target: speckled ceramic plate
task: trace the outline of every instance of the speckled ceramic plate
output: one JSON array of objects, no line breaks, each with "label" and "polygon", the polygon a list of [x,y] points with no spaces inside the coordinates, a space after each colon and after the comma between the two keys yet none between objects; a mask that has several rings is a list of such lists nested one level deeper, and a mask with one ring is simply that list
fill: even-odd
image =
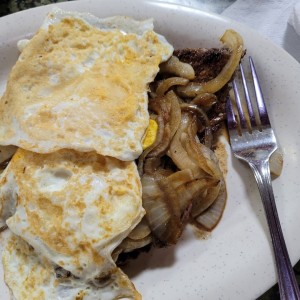
[{"label": "speckled ceramic plate", "polygon": [[[224,299],[254,299],[274,284],[276,280],[273,255],[263,210],[252,174],[248,169],[228,154],[228,172],[227,180],[229,196],[224,218],[214,232],[205,241],[196,236],[190,227],[177,246],[166,249],[158,249],[147,254],[142,255],[125,269],[145,299]],[[140,19],[154,17],[156,30],[164,35],[176,47],[204,47],[219,46],[218,40],[226,28],[234,28],[243,36],[248,53],[254,57],[268,103],[270,116],[284,153],[284,168],[281,177],[273,182],[279,213],[291,258],[294,264],[300,257],[300,217],[300,203],[299,199],[300,189],[298,169],[300,153],[300,124],[299,120],[300,108],[300,65],[292,57],[256,32],[242,25],[215,15],[180,6],[139,0],[92,0],[61,3],[56,5],[67,10],[87,11],[101,17],[115,15],[129,15]],[[5,17],[0,20],[0,91],[4,90],[5,80],[18,55],[16,43],[19,39],[31,36],[39,27],[46,13],[50,11],[52,6],[44,6]],[[0,298],[4,300],[8,299],[8,293],[0,271]]]}]

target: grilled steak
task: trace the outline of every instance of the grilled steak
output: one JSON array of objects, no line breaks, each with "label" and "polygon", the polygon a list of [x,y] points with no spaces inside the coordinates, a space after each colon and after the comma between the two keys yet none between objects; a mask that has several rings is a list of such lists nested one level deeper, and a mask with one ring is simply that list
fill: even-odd
[{"label": "grilled steak", "polygon": [[174,55],[178,57],[180,61],[185,62],[183,63],[188,63],[194,68],[196,76],[194,80],[196,82],[205,82],[210,80],[214,78],[218,75],[229,59],[230,53],[228,49],[216,49],[214,48],[210,49],[200,48],[196,49],[192,49],[186,48],[187,49],[175,50]]},{"label": "grilled steak", "polygon": [[[203,48],[193,49],[185,48],[187,49],[175,50],[174,55],[178,57],[180,61],[190,64],[194,69],[196,77],[193,81],[198,82],[206,82],[216,77],[221,71],[227,62],[230,56],[229,50],[225,48],[219,49],[213,48],[209,49]],[[225,105],[229,92],[228,85],[225,85],[221,90],[216,93],[216,95],[218,98],[218,103],[208,112],[208,116],[211,121],[212,129],[213,133],[217,132],[220,127],[222,126],[223,122],[226,118],[225,109]]]}]

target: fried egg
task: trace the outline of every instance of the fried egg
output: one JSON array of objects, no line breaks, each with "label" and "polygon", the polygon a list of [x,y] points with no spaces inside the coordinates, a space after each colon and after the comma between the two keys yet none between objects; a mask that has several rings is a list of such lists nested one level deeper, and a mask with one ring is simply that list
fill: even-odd
[{"label": "fried egg", "polygon": [[19,148],[0,178],[0,202],[2,207],[0,211],[2,220],[6,219],[6,223],[12,232],[24,239],[35,249],[38,254],[70,272],[75,276],[87,282],[111,273],[116,267],[111,255],[113,251],[141,220],[145,213],[142,204],[140,179],[134,162],[125,162],[114,158],[101,156],[94,152],[83,153],[72,150],[62,150],[49,154],[38,154]]},{"label": "fried egg", "polygon": [[84,152],[95,151],[99,154],[127,161],[136,159],[142,153],[142,139],[149,122],[147,103],[148,84],[152,81],[159,70],[159,64],[171,56],[173,48],[164,37],[154,32],[152,20],[137,21],[127,17],[116,17],[100,19],[86,13],[67,12],[57,9],[48,15],[41,28],[29,42],[20,46],[23,50],[10,74],[5,92],[0,102],[0,145],[14,145],[33,152],[42,153],[49,153],[65,148]]},{"label": "fried egg", "polygon": [[73,300],[108,300],[124,298],[129,299],[141,299],[141,297],[125,274],[117,267],[109,278],[105,281],[99,282],[99,286],[82,282],[72,277],[63,278],[56,273],[53,265],[50,261],[43,257],[39,256],[31,246],[23,240],[15,235],[11,234],[5,246],[3,253],[3,263],[5,274],[5,280],[7,284],[13,292],[13,295],[16,300],[30,299],[31,300],[46,300],[50,299]]}]

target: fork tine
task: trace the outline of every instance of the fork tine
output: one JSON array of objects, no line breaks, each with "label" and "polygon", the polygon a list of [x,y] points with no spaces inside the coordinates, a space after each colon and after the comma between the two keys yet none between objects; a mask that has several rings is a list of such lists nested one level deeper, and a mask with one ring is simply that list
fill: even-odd
[{"label": "fork tine", "polygon": [[240,64],[240,69],[241,73],[242,81],[244,92],[246,103],[247,105],[250,122],[252,128],[256,127],[256,122],[254,112],[253,110],[251,101],[248,88],[247,85],[245,76],[242,64]]},{"label": "fork tine", "polygon": [[244,115],[242,106],[241,101],[238,90],[237,85],[235,79],[232,81],[232,85],[235,97],[236,105],[239,117],[240,123],[240,125],[241,129],[245,129],[247,128],[246,121]]},{"label": "fork tine", "polygon": [[270,123],[267,111],[264,100],[263,95],[261,89],[256,71],[254,65],[253,61],[251,57],[249,57],[250,67],[253,80],[254,88],[256,96],[257,103],[258,109],[259,114],[261,122],[261,125],[270,125]]},{"label": "fork tine", "polygon": [[236,119],[234,113],[233,107],[231,102],[231,98],[229,96],[226,103],[227,125],[229,130],[236,130],[238,126],[237,125]]}]

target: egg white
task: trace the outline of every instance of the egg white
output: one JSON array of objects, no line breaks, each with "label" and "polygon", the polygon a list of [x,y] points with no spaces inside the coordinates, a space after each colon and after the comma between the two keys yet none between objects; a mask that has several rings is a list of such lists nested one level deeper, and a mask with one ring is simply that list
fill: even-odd
[{"label": "egg white", "polygon": [[95,153],[81,153],[70,150],[63,150],[50,154],[37,154],[19,148],[5,171],[0,178],[0,209],[0,216],[2,223],[6,222],[11,231],[25,240],[42,256],[69,271],[74,275],[84,281],[89,281],[110,273],[116,266],[111,256],[112,252],[141,220],[145,213],[142,204],[140,179],[134,162],[123,162],[113,158],[101,156]]},{"label": "egg white", "polygon": [[94,151],[100,154],[114,157],[127,161],[136,159],[142,152],[142,139],[149,122],[147,103],[148,84],[153,80],[159,70],[159,64],[171,56],[173,49],[164,37],[154,32],[152,20],[138,21],[122,16],[101,19],[86,13],[66,12],[56,8],[48,15],[40,29],[30,41],[23,41],[18,44],[22,52],[9,77],[6,90],[0,102],[0,145],[15,145],[30,151],[40,153],[49,153],[65,148],[83,152]]},{"label": "egg white", "polygon": [[117,267],[111,277],[101,283],[99,281],[98,286],[91,283],[86,283],[72,277],[58,278],[55,267],[50,261],[43,257],[38,255],[35,251],[29,244],[19,237],[9,233],[7,240],[6,240],[3,252],[3,263],[5,274],[5,281],[13,292],[14,299],[19,300],[29,299],[32,300],[46,300],[50,299],[71,300],[95,300],[129,299],[140,299],[140,296],[135,289],[133,285],[125,274]]}]

